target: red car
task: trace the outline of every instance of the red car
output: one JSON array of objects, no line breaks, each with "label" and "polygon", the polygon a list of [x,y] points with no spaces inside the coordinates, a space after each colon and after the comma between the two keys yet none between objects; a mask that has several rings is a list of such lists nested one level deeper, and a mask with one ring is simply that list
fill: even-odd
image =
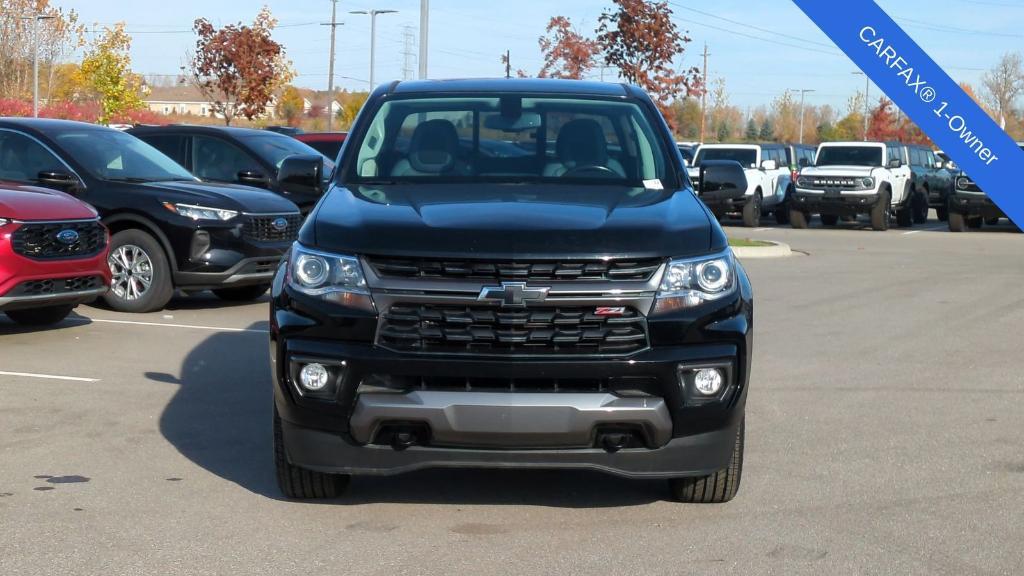
[{"label": "red car", "polygon": [[111,280],[111,271],[107,262],[109,235],[93,207],[62,192],[0,181],[0,311],[17,323],[33,325],[53,324],[61,321],[79,304],[91,301],[108,291]]},{"label": "red car", "polygon": [[347,136],[347,132],[321,132],[317,133],[305,133],[294,135],[293,137],[313,148],[332,161],[336,160],[339,152]]}]

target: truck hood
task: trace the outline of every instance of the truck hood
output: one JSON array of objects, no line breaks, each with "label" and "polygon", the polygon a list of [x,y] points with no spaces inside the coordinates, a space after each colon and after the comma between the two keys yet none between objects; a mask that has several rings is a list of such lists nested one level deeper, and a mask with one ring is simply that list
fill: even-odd
[{"label": "truck hood", "polygon": [[694,255],[725,248],[727,242],[718,224],[713,224],[702,204],[689,190],[670,191],[614,186],[477,184],[405,184],[376,186],[334,187],[300,232],[300,242],[328,251],[354,254],[505,259],[559,257],[667,257]]},{"label": "truck hood", "polygon": [[89,219],[97,217],[97,212],[89,205],[63,192],[13,183],[0,182],[0,217],[5,218],[23,220],[72,220]]},{"label": "truck hood", "polygon": [[299,211],[298,207],[290,201],[272,192],[248,186],[186,181],[170,181],[123,185],[143,188],[150,195],[156,195],[163,201],[198,204],[214,208],[231,209],[251,213],[290,213]]},{"label": "truck hood", "polygon": [[864,177],[871,176],[874,170],[879,168],[873,167],[850,165],[836,165],[834,166],[811,167],[803,168],[800,172],[801,175],[810,176],[833,176]]}]

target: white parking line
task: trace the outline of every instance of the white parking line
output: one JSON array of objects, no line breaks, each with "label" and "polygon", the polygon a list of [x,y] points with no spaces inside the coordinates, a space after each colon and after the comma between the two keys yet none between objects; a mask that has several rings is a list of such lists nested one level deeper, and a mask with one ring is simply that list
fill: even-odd
[{"label": "white parking line", "polygon": [[269,330],[222,327],[168,323],[148,322],[118,320],[106,319],[88,318],[91,322],[102,323],[143,326],[164,327],[186,329],[204,330],[222,332],[251,333],[268,334]]},{"label": "white parking line", "polygon": [[7,376],[45,379],[91,383],[100,381],[98,380],[100,379],[65,376],[32,373],[14,372],[0,371],[0,376]]},{"label": "white parking line", "polygon": [[940,226],[935,226],[922,229],[908,231],[901,234],[903,235],[911,235],[926,231],[935,231],[944,229],[947,225],[938,225]]}]

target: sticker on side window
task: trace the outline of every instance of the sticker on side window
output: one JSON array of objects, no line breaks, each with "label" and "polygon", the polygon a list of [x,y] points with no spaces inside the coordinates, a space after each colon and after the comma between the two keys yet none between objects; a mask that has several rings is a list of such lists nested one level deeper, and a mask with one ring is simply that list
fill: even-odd
[{"label": "sticker on side window", "polygon": [[663,190],[664,188],[660,179],[655,179],[651,180],[644,180],[643,184],[646,189],[653,190]]}]

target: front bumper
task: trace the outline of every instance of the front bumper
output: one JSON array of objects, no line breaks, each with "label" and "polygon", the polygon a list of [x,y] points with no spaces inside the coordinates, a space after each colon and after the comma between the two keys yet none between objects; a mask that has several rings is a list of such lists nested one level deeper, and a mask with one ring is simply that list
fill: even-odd
[{"label": "front bumper", "polygon": [[968,216],[980,216],[984,218],[1006,218],[1005,214],[987,195],[982,192],[968,192],[956,191],[950,196],[948,204],[950,211]]},{"label": "front bumper", "polygon": [[20,255],[12,249],[10,238],[16,228],[6,227],[0,234],[0,311],[27,309],[63,305],[76,305],[90,302],[102,295],[109,289],[111,278],[110,268],[107,262],[108,249],[86,258],[48,259],[34,259]]},{"label": "front bumper", "polygon": [[880,196],[877,192],[870,191],[862,192],[850,192],[837,190],[813,191],[797,188],[791,199],[791,209],[812,213],[817,213],[841,215],[850,215],[868,212],[879,202]]},{"label": "front bumper", "polygon": [[217,272],[189,272],[179,271],[174,274],[174,282],[176,286],[189,290],[195,290],[238,287],[259,284],[270,284],[284,255],[282,251],[280,254],[272,254],[268,256],[260,256],[241,259],[225,270]]}]

